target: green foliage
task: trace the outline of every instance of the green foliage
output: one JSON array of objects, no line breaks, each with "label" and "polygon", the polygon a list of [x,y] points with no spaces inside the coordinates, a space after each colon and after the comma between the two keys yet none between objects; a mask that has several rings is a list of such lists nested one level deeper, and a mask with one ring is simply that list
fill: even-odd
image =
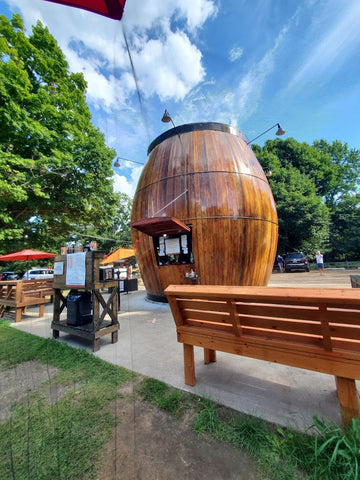
[{"label": "green foliage", "polygon": [[160,408],[174,414],[178,414],[182,411],[186,404],[186,398],[179,390],[171,389],[164,383],[148,377],[147,379],[143,380],[137,391],[144,399],[154,404]]},{"label": "green foliage", "polygon": [[336,425],[328,425],[314,417],[314,423],[320,433],[315,440],[315,465],[317,474],[317,478],[321,479],[358,480],[360,477],[360,421],[354,417],[350,426],[345,432]]},{"label": "green foliage", "polygon": [[199,434],[210,433],[215,439],[225,441],[239,448],[243,448],[256,459],[259,465],[260,478],[270,480],[280,479],[287,480],[301,478],[307,478],[313,480],[360,480],[360,421],[354,417],[351,426],[344,432],[338,425],[328,425],[314,417],[314,425],[316,432],[312,435],[271,425],[260,419],[246,415],[234,413],[230,419],[222,420],[219,413],[222,407],[206,399],[201,401],[202,408],[195,419],[194,428]]},{"label": "green foliage", "polygon": [[258,418],[233,412],[230,418],[221,419],[219,413],[222,407],[206,399],[201,401],[202,408],[195,419],[194,424],[195,431],[200,434],[208,433],[216,439],[232,444],[234,447],[244,449],[251,455],[258,464],[259,478],[269,480],[289,480],[299,478],[299,472],[301,465],[299,459],[313,453],[311,438],[305,434],[276,427]]},{"label": "green foliage", "polygon": [[331,217],[331,234],[333,255],[337,258],[350,260],[359,258],[360,246],[360,192],[352,195],[343,195],[341,199],[333,210]]},{"label": "green foliage", "polygon": [[359,202],[360,152],[336,141],[330,144],[324,140],[317,141],[311,146],[305,143],[299,143],[290,138],[286,140],[268,140],[263,148],[254,145],[253,150],[264,169],[272,170],[272,175],[269,179],[278,211],[279,223],[279,239],[278,252],[283,253],[290,251],[302,250],[308,255],[313,255],[316,250],[321,249],[338,258],[346,254],[350,257],[360,256],[360,239],[358,225]]},{"label": "green foliage", "polygon": [[126,370],[107,363],[83,350],[77,350],[54,340],[41,339],[12,328],[4,321],[0,321],[0,360],[3,366],[10,367],[26,361],[37,360],[60,369],[60,373],[49,381],[50,391],[61,392],[56,399],[51,401],[45,393],[28,394],[25,400],[20,400],[13,411],[10,420],[0,425],[0,479],[12,478],[31,480],[65,479],[96,478],[96,464],[101,458],[104,446],[108,441],[117,421],[109,404],[117,398],[119,387],[133,378],[134,374]]},{"label": "green foliage", "polygon": [[47,28],[39,22],[33,27],[31,36],[26,36],[21,16],[15,14],[10,21],[4,16],[0,16],[0,122],[2,126],[0,133],[0,252],[11,251],[29,246],[33,248],[58,249],[60,240],[74,230],[74,225],[84,228],[92,226],[99,231],[110,227],[120,197],[113,192],[112,171],[111,167],[115,152],[105,145],[104,135],[92,125],[90,112],[86,103],[86,83],[81,73],[70,73],[65,57]]},{"label": "green foliage", "polygon": [[[132,200],[126,193],[119,193],[119,201],[116,206],[116,210],[110,226],[102,231],[102,238],[99,239],[99,248],[100,248],[109,252],[119,247],[131,247],[132,243],[130,223],[131,222]],[[96,231],[95,236],[96,238]]]},{"label": "green foliage", "polygon": [[[50,478],[69,479],[80,478],[97,479],[95,469],[103,448],[109,438],[117,420],[108,405],[117,397],[119,387],[135,377],[133,373],[105,362],[83,350],[74,349],[58,341],[39,338],[12,328],[6,321],[0,321],[0,360],[2,367],[10,367],[26,361],[37,360],[61,369],[59,373],[49,381],[51,390],[63,393],[52,402],[40,391],[35,394],[29,393],[25,400],[19,401],[12,413],[11,419],[0,426],[0,478],[46,480]],[[311,435],[273,425],[255,417],[235,412],[211,401],[181,392],[157,380],[146,378],[140,384],[137,391],[144,399],[173,414],[178,415],[192,408],[197,413],[193,423],[194,429],[199,435],[208,434],[217,440],[226,442],[237,448],[246,450],[258,464],[259,479],[276,480],[308,479],[313,480],[359,480],[360,444],[360,421],[354,418],[352,424],[345,432],[336,425],[329,425],[314,417],[314,429]]]}]

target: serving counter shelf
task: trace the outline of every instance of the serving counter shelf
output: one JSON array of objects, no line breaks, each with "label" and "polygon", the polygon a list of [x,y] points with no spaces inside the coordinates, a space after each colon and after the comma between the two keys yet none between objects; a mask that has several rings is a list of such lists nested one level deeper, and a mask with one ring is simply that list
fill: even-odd
[{"label": "serving counter shelf", "polygon": [[[103,252],[95,251],[85,253],[85,278],[84,285],[78,286],[68,285],[66,280],[67,266],[69,258],[66,254],[56,257],[55,262],[61,264],[57,269],[55,264],[54,285],[54,311],[53,320],[51,326],[54,338],[58,338],[61,332],[81,337],[88,340],[92,341],[94,353],[100,349],[100,339],[105,335],[111,334],[111,343],[116,343],[118,339],[119,322],[118,321],[118,284],[117,280],[100,281],[99,274],[100,263],[103,258]],[[80,302],[82,297],[91,298],[91,309],[83,316],[74,311],[74,308],[69,309],[70,305],[71,296],[77,296]],[[69,312],[73,316],[70,320]],[[82,318],[85,319],[82,325]]]}]

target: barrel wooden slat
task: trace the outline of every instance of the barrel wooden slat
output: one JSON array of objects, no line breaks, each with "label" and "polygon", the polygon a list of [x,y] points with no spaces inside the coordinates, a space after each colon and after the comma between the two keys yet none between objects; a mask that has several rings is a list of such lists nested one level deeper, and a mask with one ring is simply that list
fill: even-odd
[{"label": "barrel wooden slat", "polygon": [[276,209],[271,190],[263,170],[241,133],[225,125],[217,124],[194,124],[190,128],[184,124],[153,143],[148,159],[139,181],[133,204],[132,222],[157,216],[168,216],[177,218],[192,228],[192,237],[194,264],[180,265],[157,265],[152,237],[133,229],[133,242],[136,246],[136,256],[148,295],[166,299],[163,290],[170,284],[184,284],[185,273],[193,269],[200,278],[201,284],[233,285],[267,285],[272,269],[276,252],[278,229]]}]

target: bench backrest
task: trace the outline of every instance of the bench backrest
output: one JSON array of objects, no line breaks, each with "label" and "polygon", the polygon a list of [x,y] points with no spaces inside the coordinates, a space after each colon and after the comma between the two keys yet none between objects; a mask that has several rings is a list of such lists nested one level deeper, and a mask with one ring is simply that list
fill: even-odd
[{"label": "bench backrest", "polygon": [[18,281],[4,281],[0,282],[0,301],[3,300],[10,300],[15,302],[17,289]]},{"label": "bench backrest", "polygon": [[33,298],[42,298],[47,296],[51,296],[54,294],[53,287],[53,279],[44,279],[40,280],[26,280],[8,281],[0,282],[0,305],[2,300],[20,302],[25,301],[23,300],[30,297]]},{"label": "bench backrest", "polygon": [[165,290],[178,330],[184,327],[191,328],[194,333],[199,332],[207,333],[226,340],[230,338],[237,339],[257,338],[266,342],[288,342],[306,347],[312,346],[319,347],[327,351],[340,350],[360,353],[360,291],[353,289],[327,289],[291,288],[214,286],[202,285],[170,285]]},{"label": "bench backrest", "polygon": [[33,297],[42,296],[40,297],[50,296],[54,295],[53,286],[53,279],[42,279],[38,280],[22,280],[22,290],[24,297],[29,297],[29,296]]}]

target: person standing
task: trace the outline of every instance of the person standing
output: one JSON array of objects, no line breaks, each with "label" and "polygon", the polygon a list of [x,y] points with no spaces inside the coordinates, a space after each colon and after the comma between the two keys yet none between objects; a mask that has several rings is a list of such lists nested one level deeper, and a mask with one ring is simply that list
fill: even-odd
[{"label": "person standing", "polygon": [[320,273],[320,275],[325,275],[325,270],[324,266],[323,253],[322,255],[320,251],[317,251],[316,254],[316,261],[318,269]]},{"label": "person standing", "polygon": [[283,257],[279,254],[277,258],[277,262],[281,273],[285,272],[284,271],[284,261]]}]

